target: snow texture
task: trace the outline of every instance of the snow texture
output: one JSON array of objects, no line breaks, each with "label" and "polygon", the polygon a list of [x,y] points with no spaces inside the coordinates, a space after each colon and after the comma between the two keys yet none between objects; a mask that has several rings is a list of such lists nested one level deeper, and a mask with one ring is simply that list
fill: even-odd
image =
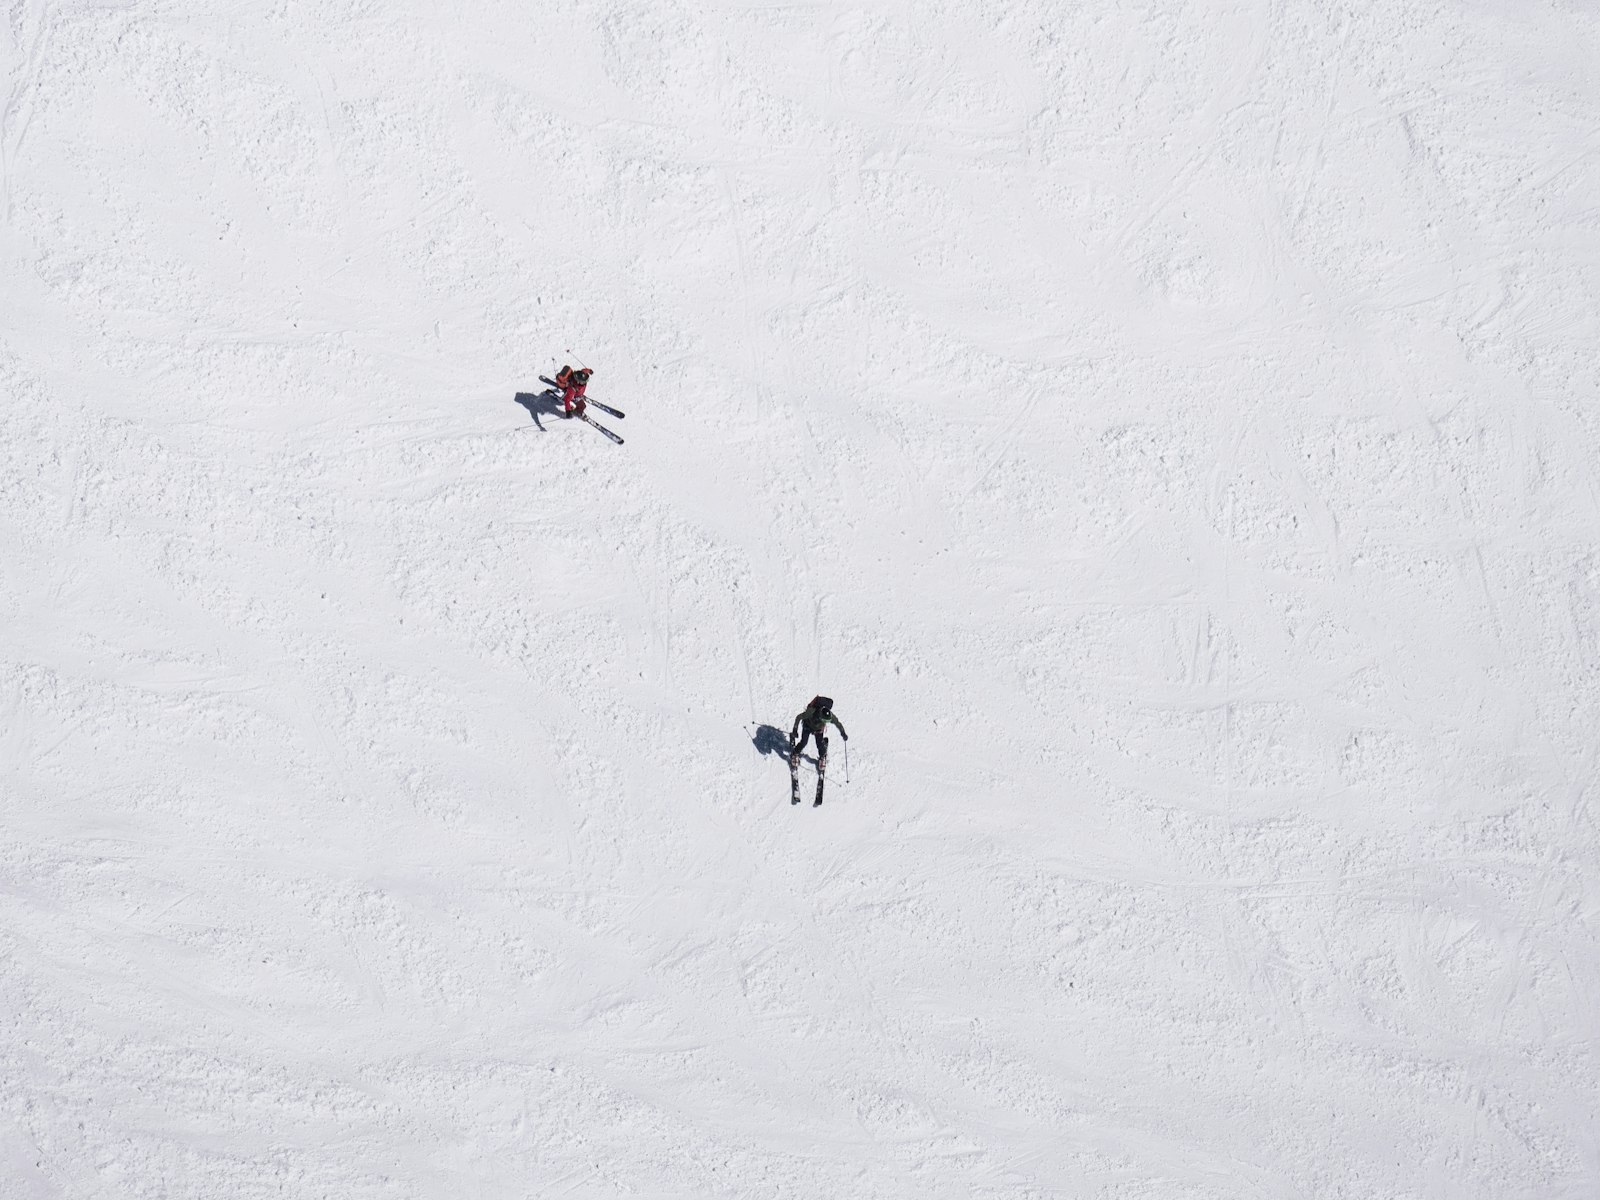
[{"label": "snow texture", "polygon": [[[1578,0],[684,4],[680,1],[9,0],[0,16],[0,1168],[7,1200],[510,1200],[527,1197],[1588,1199],[1600,1194],[1600,839],[1593,802],[1600,711],[1600,9]],[[783,741],[813,692],[832,694],[853,741],[832,741],[827,804],[790,807]],[[626,419],[624,448],[559,415],[539,381],[572,352]]]}]

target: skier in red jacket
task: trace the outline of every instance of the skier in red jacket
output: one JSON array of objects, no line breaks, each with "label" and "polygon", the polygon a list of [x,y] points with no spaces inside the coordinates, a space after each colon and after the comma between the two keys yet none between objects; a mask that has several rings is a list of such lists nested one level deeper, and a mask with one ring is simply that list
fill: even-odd
[{"label": "skier in red jacket", "polygon": [[575,415],[583,417],[586,406],[584,395],[587,383],[592,373],[587,367],[575,370],[569,366],[564,365],[555,377],[555,382],[562,392],[561,398],[564,406],[563,416],[569,418]]}]

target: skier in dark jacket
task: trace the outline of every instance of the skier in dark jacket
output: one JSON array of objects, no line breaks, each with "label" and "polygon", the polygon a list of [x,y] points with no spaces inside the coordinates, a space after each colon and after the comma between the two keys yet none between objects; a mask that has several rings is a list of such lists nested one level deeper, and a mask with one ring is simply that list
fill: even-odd
[{"label": "skier in dark jacket", "polygon": [[[825,734],[825,727],[830,723],[837,727],[843,740],[848,741],[848,735],[844,727],[832,711],[832,699],[824,696],[816,696],[810,703],[795,719],[791,734],[791,767],[797,767],[802,751],[810,739],[815,739],[817,749],[819,777],[826,769],[828,743]],[[797,740],[803,727],[804,736]],[[817,802],[820,803],[820,783]]]},{"label": "skier in dark jacket", "polygon": [[556,375],[555,381],[562,393],[561,398],[564,406],[563,417],[570,417],[574,415],[583,417],[586,406],[584,391],[593,371],[587,368],[575,369],[565,364]]}]

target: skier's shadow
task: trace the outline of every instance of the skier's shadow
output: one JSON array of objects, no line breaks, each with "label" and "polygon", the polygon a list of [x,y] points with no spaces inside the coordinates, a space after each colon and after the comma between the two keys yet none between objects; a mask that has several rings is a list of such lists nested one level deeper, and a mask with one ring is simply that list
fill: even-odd
[{"label": "skier's shadow", "polygon": [[[762,723],[757,728],[752,740],[753,745],[763,755],[775,754],[787,761],[793,747],[789,734],[781,729]],[[815,766],[816,761],[815,755],[803,755],[802,760]]]},{"label": "skier's shadow", "polygon": [[541,414],[553,416],[561,412],[558,394],[548,389],[540,393],[517,392],[515,401],[528,410],[536,426],[543,432],[545,428],[540,419]]},{"label": "skier's shadow", "polygon": [[791,742],[787,733],[780,729],[764,723],[757,727],[752,743],[762,755],[776,754],[787,759],[791,749]]}]

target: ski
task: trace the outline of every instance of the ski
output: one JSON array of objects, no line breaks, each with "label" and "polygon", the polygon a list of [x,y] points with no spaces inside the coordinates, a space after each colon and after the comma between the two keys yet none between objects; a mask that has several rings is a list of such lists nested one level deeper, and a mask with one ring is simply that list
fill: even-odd
[{"label": "ski", "polygon": [[798,763],[798,754],[791,754],[789,761],[791,776],[791,804],[797,806],[800,802]]},{"label": "ski", "polygon": [[[604,403],[589,397],[585,396],[584,399],[588,405],[591,405],[616,418],[625,419],[625,413]],[[553,388],[560,389],[554,380],[540,375],[539,380]]]},{"label": "ski", "polygon": [[823,801],[823,793],[826,763],[826,756],[819,756],[817,764],[817,783],[813,807],[820,806]]},{"label": "ski", "polygon": [[624,444],[624,439],[611,430],[599,424],[588,417],[586,413],[578,414],[579,418],[596,429],[616,444],[620,445]]}]

